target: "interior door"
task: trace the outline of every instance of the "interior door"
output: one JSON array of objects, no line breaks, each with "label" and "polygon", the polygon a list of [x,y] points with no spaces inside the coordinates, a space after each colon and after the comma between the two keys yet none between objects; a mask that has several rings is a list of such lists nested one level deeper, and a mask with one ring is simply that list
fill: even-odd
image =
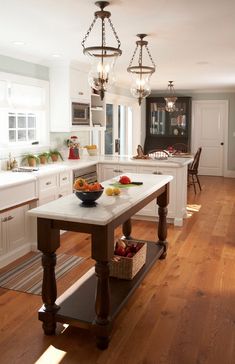
[{"label": "interior door", "polygon": [[226,100],[212,100],[206,101],[193,101],[192,143],[192,151],[195,153],[198,147],[202,147],[202,151],[199,166],[199,174],[205,175],[224,176],[224,168],[225,152],[227,147],[226,142],[226,135],[228,119],[227,112],[228,105]]}]

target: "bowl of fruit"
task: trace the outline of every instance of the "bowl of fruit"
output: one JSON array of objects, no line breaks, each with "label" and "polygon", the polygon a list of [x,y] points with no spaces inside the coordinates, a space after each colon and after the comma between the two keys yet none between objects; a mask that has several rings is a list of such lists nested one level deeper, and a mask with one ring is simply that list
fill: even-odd
[{"label": "bowl of fruit", "polygon": [[79,178],[75,180],[74,185],[74,192],[77,197],[77,198],[81,200],[83,205],[88,205],[92,206],[96,205],[96,201],[102,194],[104,189],[102,185],[101,184],[97,182],[93,183],[87,183],[86,179]]}]

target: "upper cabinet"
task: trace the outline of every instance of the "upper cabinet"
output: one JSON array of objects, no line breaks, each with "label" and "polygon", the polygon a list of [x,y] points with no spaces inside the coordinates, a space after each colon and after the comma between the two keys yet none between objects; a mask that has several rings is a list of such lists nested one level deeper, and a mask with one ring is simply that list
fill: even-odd
[{"label": "upper cabinet", "polygon": [[90,102],[90,91],[87,78],[88,77],[87,73],[84,72],[73,68],[70,68],[70,95],[71,99],[77,100],[83,100],[89,102]]},{"label": "upper cabinet", "polygon": [[[100,99],[99,95],[92,94],[91,90],[88,83],[88,75],[86,72],[66,66],[55,66],[50,68],[50,130],[53,132],[71,132],[77,130],[91,130],[95,127],[105,127],[105,102]],[[76,122],[72,122],[72,103],[76,103],[81,104],[81,116],[78,108],[78,115],[76,115]],[[89,106],[89,125],[84,122],[83,110]],[[80,118],[82,122],[78,122]]]},{"label": "upper cabinet", "polygon": [[182,143],[187,145],[189,151],[190,149],[191,118],[191,97],[178,97],[176,104],[176,110],[172,112],[165,111],[165,101],[164,97],[150,97],[146,99],[146,130],[145,151],[146,153],[151,150],[159,148],[166,148],[173,145],[177,143]]}]

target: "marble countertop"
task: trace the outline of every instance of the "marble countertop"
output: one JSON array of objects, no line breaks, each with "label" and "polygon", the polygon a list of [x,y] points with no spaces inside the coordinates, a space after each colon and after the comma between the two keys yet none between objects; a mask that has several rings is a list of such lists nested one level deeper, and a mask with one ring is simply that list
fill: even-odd
[{"label": "marble countertop", "polygon": [[36,181],[43,176],[62,172],[68,170],[73,170],[94,165],[98,163],[105,164],[124,164],[146,166],[170,167],[175,168],[180,168],[192,162],[192,158],[184,158],[170,157],[166,160],[144,160],[134,159],[128,156],[104,155],[106,156],[85,156],[78,160],[68,160],[61,162],[51,163],[44,165],[40,165],[38,171],[28,172],[23,172],[1,171],[0,174],[0,189],[10,186],[18,184],[22,184],[27,181],[34,180]]},{"label": "marble countertop", "polygon": [[[173,176],[161,175],[138,174],[128,173],[126,174],[134,181],[142,181],[144,185],[125,188],[121,189],[121,194],[117,196],[107,196],[104,192],[102,195],[97,201],[97,205],[94,207],[84,207],[79,199],[73,194],[69,195],[43,205],[34,209],[32,209],[27,213],[31,216],[68,221],[101,225],[105,225],[125,212],[127,208],[134,206],[144,198],[148,196],[172,180]],[[102,182],[103,187],[109,186],[115,179]]]}]

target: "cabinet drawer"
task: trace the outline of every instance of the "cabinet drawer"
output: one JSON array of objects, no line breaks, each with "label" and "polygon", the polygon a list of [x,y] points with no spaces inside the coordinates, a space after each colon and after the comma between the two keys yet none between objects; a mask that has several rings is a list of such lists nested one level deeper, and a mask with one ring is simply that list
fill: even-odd
[{"label": "cabinet drawer", "polygon": [[71,176],[70,172],[68,171],[64,172],[63,172],[59,174],[59,185],[60,187],[70,184],[71,180],[70,176]]},{"label": "cabinet drawer", "polygon": [[39,184],[39,193],[43,191],[48,190],[52,188],[57,187],[57,176],[55,175],[49,175],[51,176],[47,176],[40,179]]}]

